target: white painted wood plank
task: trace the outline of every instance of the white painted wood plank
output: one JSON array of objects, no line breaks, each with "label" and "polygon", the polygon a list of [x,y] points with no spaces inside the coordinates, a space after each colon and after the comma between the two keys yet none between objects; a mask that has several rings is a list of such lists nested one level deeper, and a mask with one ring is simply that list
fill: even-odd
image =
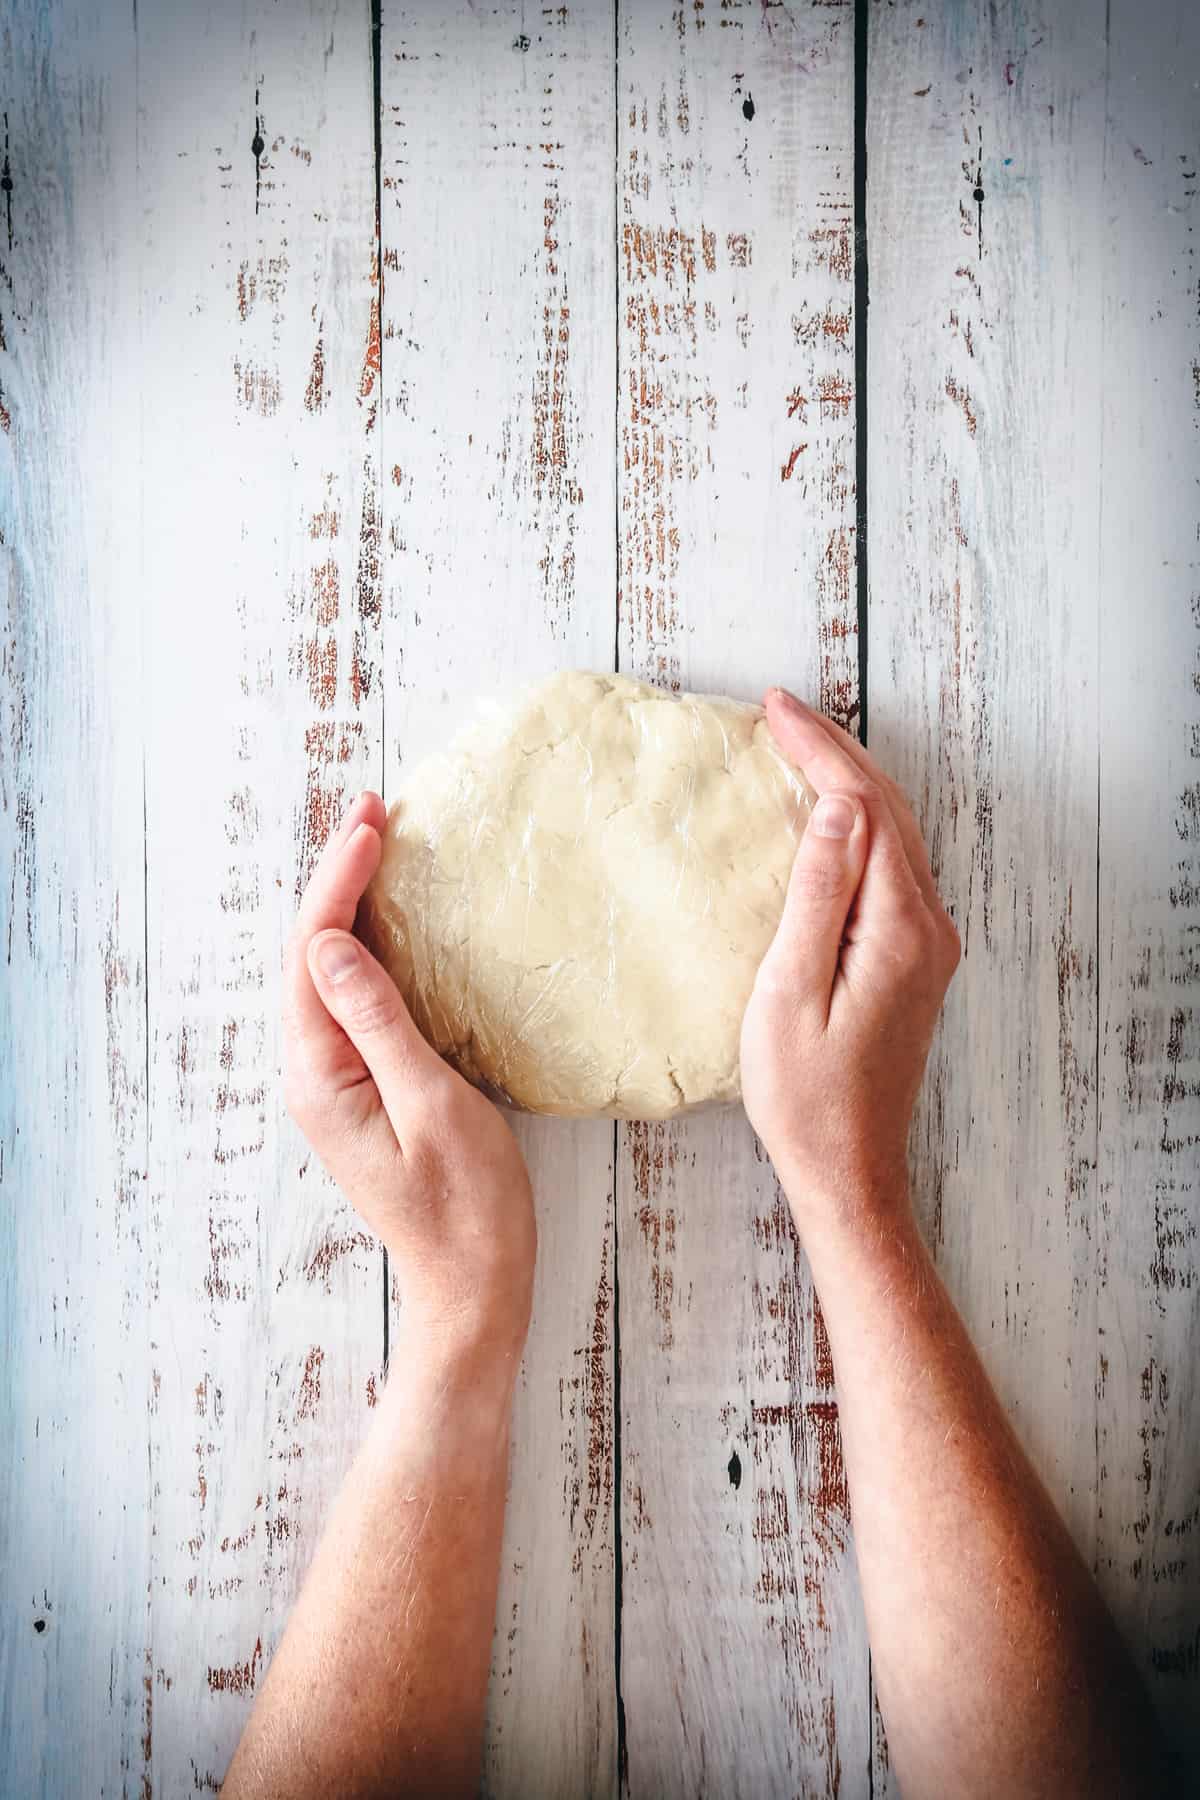
[{"label": "white painted wood plank", "polygon": [[1093,1444],[1095,1051],[1096,659],[1099,254],[1092,222],[1103,128],[1103,5],[1059,8],[1052,22],[1015,4],[969,18],[958,7],[902,5],[871,17],[868,112],[870,597],[868,673],[872,750],[913,796],[963,939],[964,960],[948,1002],[916,1133],[919,1199],[937,1258],[1023,1437],[1089,1552]]},{"label": "white painted wood plank", "polygon": [[[385,344],[373,326],[371,108],[367,19],[214,4],[141,18],[141,190],[135,185],[132,19],[60,3],[15,17],[7,119],[13,240],[1,215],[5,633],[6,1087],[0,1124],[8,1364],[22,1375],[3,1400],[5,1597],[16,1624],[0,1653],[5,1788],[215,1786],[351,1445],[377,1369],[378,1260],[277,1114],[276,962],[298,882],[342,795],[377,774],[385,666],[391,763],[431,742],[461,699],[560,663],[610,660],[613,236],[620,228],[622,665],[670,682],[750,692],[779,675],[853,713],[848,17],[771,7],[631,8],[620,31],[621,217],[612,219],[611,17],[414,8],[385,19]],[[1194,1755],[1196,1406],[1194,810],[1195,272],[1192,257],[1196,28],[1181,5],[1147,20],[1119,0],[1106,53],[1099,8],[872,11],[872,744],[918,795],[969,941],[918,1134],[931,1231],[994,1375],[1104,1581],[1186,1753]],[[822,1791],[865,1770],[866,1690],[821,1337],[772,1185],[733,1116],[622,1136],[624,1682],[631,1790]],[[489,1749],[490,1791],[604,1792],[614,1780],[610,1135],[551,1123],[525,1130],[543,1207],[538,1319],[522,1391]],[[147,681],[142,681],[137,342],[143,315]],[[141,801],[147,767],[152,1135],[148,1160]],[[375,561],[386,511],[387,624]]]},{"label": "white painted wood plank", "polygon": [[[388,779],[447,735],[470,702],[557,667],[611,667],[614,630],[614,412],[613,25],[611,8],[427,3],[384,8],[382,133],[384,284],[385,662]],[[570,1796],[612,1792],[616,1767],[612,1398],[612,1126],[521,1119],[518,1131],[535,1179],[540,1241],[534,1322],[519,1391],[486,1751],[487,1792]]]},{"label": "white painted wood plank", "polygon": [[[852,263],[852,11],[670,4],[622,8],[619,53],[621,667],[669,685],[756,697],[782,679],[849,719],[856,711]],[[867,1654],[854,1574],[828,1352],[782,1197],[739,1109],[678,1124],[622,1129],[618,1180],[623,1587],[621,1676],[629,1793],[747,1795],[866,1792],[869,1735]]]},{"label": "white painted wood plank", "polygon": [[1194,1791],[1200,1780],[1200,964],[1200,594],[1197,375],[1200,364],[1200,114],[1200,13],[1180,0],[1151,9],[1113,0],[1108,55],[1104,207],[1103,418],[1099,452],[1101,557],[1099,678],[1100,972],[1099,1143],[1098,1568],[1182,1760],[1177,1791]]},{"label": "white painted wood plank", "polygon": [[346,799],[380,772],[378,343],[372,72],[367,8],[166,0],[139,12],[139,210],[143,357],[146,802],[151,1034],[151,1233],[145,1271],[152,1365],[142,1373],[151,1410],[153,1719],[152,1781],[165,1794],[216,1788],[364,1424],[381,1363],[384,1313],[381,1257],[281,1111],[280,957],[311,862]]},{"label": "white painted wood plank", "polygon": [[0,1281],[5,1379],[0,1397],[0,1607],[0,1790],[13,1795],[106,1792],[139,1789],[155,1668],[146,1625],[150,1533],[144,1504],[127,1490],[129,1470],[140,1484],[147,1463],[145,1258],[147,1226],[141,723],[137,540],[136,271],[127,253],[136,220],[131,15],[66,1],[52,10],[31,3],[9,7],[5,24],[3,173],[12,186],[0,190],[0,599],[3,621],[0,696],[4,980],[0,992]]},{"label": "white painted wood plank", "polygon": [[[1184,998],[1168,985],[1188,964],[1169,925],[1179,850],[1169,808],[1186,789],[1188,574],[1196,515],[1189,359],[1195,360],[1195,270],[1188,270],[1184,167],[1195,167],[1195,106],[1180,10],[1147,37],[1144,9],[1108,45],[1105,6],[1081,0],[1070,7],[999,6],[986,15],[915,4],[873,13],[869,75],[871,744],[917,797],[966,946],[916,1133],[923,1202],[940,1262],[1013,1417],[1149,1673],[1157,1655],[1165,1705],[1187,1706],[1186,1624],[1195,1615],[1195,1566],[1170,1543],[1195,1507],[1196,1310],[1186,1217],[1154,1208],[1187,1205],[1182,1167],[1195,1134],[1195,1094],[1171,1070],[1173,1021]],[[1165,1096],[1178,1101],[1178,1140],[1154,1162]],[[1124,826],[1134,778],[1150,797],[1131,832]],[[887,1791],[886,1749],[877,1744],[876,1793]],[[1154,380],[1175,397],[1168,430]],[[1155,1268],[1170,1265],[1168,1296],[1155,1292]]]}]

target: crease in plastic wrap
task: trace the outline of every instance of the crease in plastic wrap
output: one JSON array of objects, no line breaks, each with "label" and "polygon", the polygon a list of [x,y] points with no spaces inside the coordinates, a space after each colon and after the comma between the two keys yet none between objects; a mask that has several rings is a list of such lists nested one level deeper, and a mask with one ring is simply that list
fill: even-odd
[{"label": "crease in plastic wrap", "polygon": [[359,908],[358,932],[390,972],[424,1036],[463,1075],[497,1099],[535,1113],[656,1120],[739,1099],[740,1025],[757,968],[778,924],[793,856],[816,795],[777,750],[760,707],[721,698],[670,694],[621,675],[563,673],[527,688],[507,703],[491,703],[451,746],[414,769],[388,813],[381,865]]}]

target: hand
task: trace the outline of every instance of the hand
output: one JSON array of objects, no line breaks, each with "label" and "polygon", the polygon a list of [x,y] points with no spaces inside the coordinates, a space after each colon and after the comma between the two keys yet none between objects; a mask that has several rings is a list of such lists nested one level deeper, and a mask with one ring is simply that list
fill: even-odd
[{"label": "hand", "polygon": [[529,1178],[517,1143],[497,1109],[438,1056],[416,1029],[394,984],[374,957],[350,935],[358,900],[380,861],[385,810],[379,796],[366,792],[355,802],[322,857],[305,893],[286,959],[286,1106],[325,1166],[395,1261],[405,1322],[427,1344],[432,1337],[454,1348],[488,1346],[517,1358],[528,1324],[536,1240]]},{"label": "hand", "polygon": [[850,736],[779,689],[766,696],[768,725],[786,758],[801,768],[820,798],[797,851],[780,926],[758,972],[743,1024],[740,1052],[745,1107],[785,1186],[801,1236],[815,1219],[907,1204],[907,1134],[937,1016],[961,952],[956,930],[937,894],[919,830],[903,794]]}]

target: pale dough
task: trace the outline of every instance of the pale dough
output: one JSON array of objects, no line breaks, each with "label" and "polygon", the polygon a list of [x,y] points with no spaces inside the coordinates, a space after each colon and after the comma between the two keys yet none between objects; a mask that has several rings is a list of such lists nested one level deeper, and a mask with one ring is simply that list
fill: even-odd
[{"label": "pale dough", "polygon": [[443,753],[415,769],[388,815],[382,862],[359,911],[359,931],[394,976],[425,1038],[471,1081],[522,1109],[563,1115],[658,1119],[739,1097],[739,1032],[754,975],[777,924],[795,848],[810,812],[813,793],[777,752],[760,707],[693,695],[676,697],[623,676],[561,673],[491,711]]}]

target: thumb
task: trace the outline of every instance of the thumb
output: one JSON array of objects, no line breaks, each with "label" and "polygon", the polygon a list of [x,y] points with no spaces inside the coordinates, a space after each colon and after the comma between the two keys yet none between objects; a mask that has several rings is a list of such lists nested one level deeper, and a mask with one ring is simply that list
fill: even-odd
[{"label": "thumb", "polygon": [[806,1007],[818,1007],[822,1025],[827,1021],[845,926],[866,865],[869,834],[866,813],[858,796],[852,792],[828,791],[818,799],[795,856],[780,924],[760,968],[760,978]]},{"label": "thumb", "polygon": [[432,1071],[442,1068],[440,1058],[419,1032],[390,976],[365,947],[346,931],[327,930],[314,935],[307,948],[308,967],[321,1002],[352,1043],[368,1069],[403,1149],[402,1118],[411,1108],[415,1092],[425,1085]]}]

